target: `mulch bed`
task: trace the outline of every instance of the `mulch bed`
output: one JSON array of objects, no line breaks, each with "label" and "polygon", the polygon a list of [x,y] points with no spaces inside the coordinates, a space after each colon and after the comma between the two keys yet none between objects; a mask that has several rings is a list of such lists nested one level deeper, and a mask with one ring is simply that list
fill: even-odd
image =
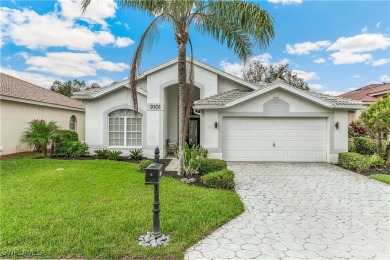
[{"label": "mulch bed", "polygon": [[390,167],[388,166],[380,166],[382,167],[372,168],[371,168],[359,174],[361,174],[367,176],[369,176],[373,174],[383,174],[390,175]]}]

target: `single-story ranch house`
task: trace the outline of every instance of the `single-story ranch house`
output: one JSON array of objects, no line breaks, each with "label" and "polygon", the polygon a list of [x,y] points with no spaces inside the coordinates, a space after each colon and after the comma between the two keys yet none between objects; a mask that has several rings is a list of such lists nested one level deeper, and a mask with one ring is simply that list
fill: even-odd
[{"label": "single-story ranch house", "polygon": [[[224,159],[228,161],[283,161],[306,162],[337,162],[339,152],[348,151],[348,111],[362,108],[361,102],[339,97],[333,97],[317,93],[300,90],[279,80],[267,85],[255,85],[195,60],[195,100],[190,122],[188,143],[198,144],[208,149],[210,157]],[[138,76],[138,112],[134,111],[128,80],[102,89],[94,89],[76,93],[74,98],[84,101],[86,106],[86,140],[92,151],[96,149],[108,149],[121,150],[127,155],[133,148],[143,148],[146,156],[153,158],[154,147],[159,147],[163,153],[167,154],[167,140],[178,142],[178,93],[177,58],[148,70]]]},{"label": "single-story ranch house", "polygon": [[29,126],[28,122],[37,119],[42,119],[46,121],[56,121],[58,126],[62,129],[69,129],[77,132],[80,140],[84,140],[84,114],[85,108],[83,103],[79,101],[65,96],[3,73],[0,73],[0,98],[1,124],[0,147],[0,155],[5,155],[22,152],[31,151],[31,148],[26,144],[21,142],[21,138],[23,133]]}]

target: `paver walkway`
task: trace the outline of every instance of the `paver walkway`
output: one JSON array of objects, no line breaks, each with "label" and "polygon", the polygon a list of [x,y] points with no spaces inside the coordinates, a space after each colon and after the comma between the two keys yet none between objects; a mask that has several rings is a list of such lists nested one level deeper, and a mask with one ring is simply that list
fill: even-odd
[{"label": "paver walkway", "polygon": [[235,171],[236,190],[245,204],[245,212],[190,248],[185,255],[185,259],[343,259],[390,259],[390,186],[363,176],[340,168],[334,165],[323,163],[229,163],[229,167]]}]

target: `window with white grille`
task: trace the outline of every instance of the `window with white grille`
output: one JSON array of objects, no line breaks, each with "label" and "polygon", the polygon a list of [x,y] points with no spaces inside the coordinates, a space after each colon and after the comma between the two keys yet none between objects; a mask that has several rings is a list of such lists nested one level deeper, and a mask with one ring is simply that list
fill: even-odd
[{"label": "window with white grille", "polygon": [[116,110],[108,114],[108,130],[109,146],[137,147],[142,147],[142,114],[132,110],[128,109],[119,109],[121,110]]}]

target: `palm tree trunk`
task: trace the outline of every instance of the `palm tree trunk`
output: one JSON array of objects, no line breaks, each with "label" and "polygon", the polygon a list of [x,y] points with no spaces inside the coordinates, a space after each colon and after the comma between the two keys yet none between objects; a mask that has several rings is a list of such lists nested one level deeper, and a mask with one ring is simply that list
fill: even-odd
[{"label": "palm tree trunk", "polygon": [[184,151],[185,135],[184,131],[185,117],[185,111],[186,103],[185,105],[186,81],[186,42],[178,42],[178,79],[179,87],[178,85],[179,93],[179,125],[178,123],[179,129],[179,160],[178,175],[184,175]]}]

